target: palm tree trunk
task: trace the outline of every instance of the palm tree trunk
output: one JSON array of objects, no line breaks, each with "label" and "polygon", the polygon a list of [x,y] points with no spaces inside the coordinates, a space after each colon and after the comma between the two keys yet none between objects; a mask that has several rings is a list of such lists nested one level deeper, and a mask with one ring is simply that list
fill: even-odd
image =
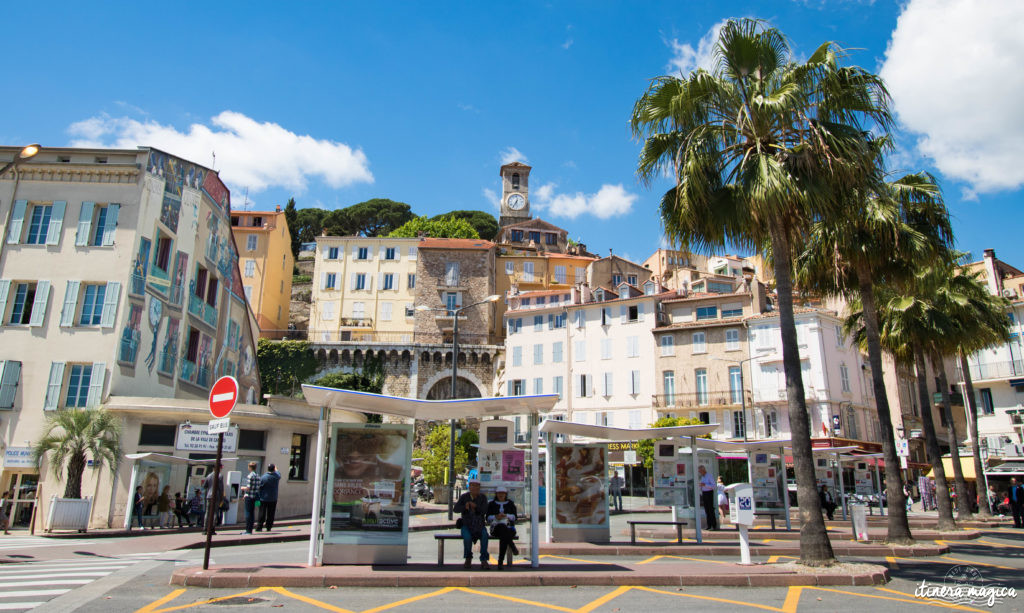
[{"label": "palm tree trunk", "polygon": [[968,520],[973,517],[972,505],[970,501],[959,453],[958,439],[951,409],[951,403],[947,377],[942,357],[937,351],[933,351],[932,359],[934,368],[939,378],[939,384],[942,401],[942,407],[948,426],[948,437],[950,448],[951,461],[953,468],[957,499],[957,519],[961,521]]},{"label": "palm tree trunk", "polygon": [[932,405],[929,395],[927,383],[927,373],[923,348],[919,344],[915,344],[913,349],[921,411],[921,416],[924,433],[928,459],[931,464],[935,482],[936,498],[938,510],[938,520],[937,529],[941,531],[950,531],[956,529],[956,524],[953,518],[947,480],[942,462],[942,455],[939,447],[932,414]]},{"label": "palm tree trunk", "polygon": [[878,316],[870,271],[866,265],[861,264],[858,270],[859,288],[863,309],[866,338],[877,412],[880,426],[885,467],[886,491],[889,515],[888,519],[887,542],[899,544],[911,544],[913,539],[908,522],[905,495],[902,485],[903,481],[897,452],[890,408],[887,396],[882,367],[882,355]]},{"label": "palm tree trunk", "polygon": [[64,498],[70,498],[81,499],[81,488],[84,471],[86,464],[86,458],[83,452],[72,453],[68,461],[68,472]]},{"label": "palm tree trunk", "polygon": [[984,469],[980,452],[980,443],[978,435],[978,412],[971,375],[966,356],[963,352],[959,352],[960,367],[962,371],[967,405],[969,413],[968,425],[972,447],[973,459],[976,477],[976,486],[978,493],[978,516],[984,518],[992,518],[988,492],[984,490]]},{"label": "palm tree trunk", "polygon": [[834,563],[835,559],[824,521],[817,489],[812,448],[810,437],[810,420],[806,405],[792,302],[791,253],[787,234],[780,223],[771,234],[784,367],[792,443],[793,460],[801,522],[800,547],[801,557],[799,562],[811,566],[826,566]]}]

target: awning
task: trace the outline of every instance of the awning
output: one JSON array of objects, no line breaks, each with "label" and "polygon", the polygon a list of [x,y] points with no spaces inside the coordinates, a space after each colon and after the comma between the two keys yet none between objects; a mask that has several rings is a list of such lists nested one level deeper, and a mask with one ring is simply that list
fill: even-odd
[{"label": "awning", "polygon": [[540,429],[542,433],[560,434],[607,440],[625,440],[664,439],[685,436],[700,436],[712,433],[718,429],[719,424],[705,424],[656,428],[648,428],[628,429],[568,422],[549,419],[541,424]]},{"label": "awning", "polygon": [[446,400],[421,400],[303,384],[302,389],[307,403],[312,406],[397,416],[421,420],[439,420],[507,416],[550,412],[558,400],[558,395],[517,396]]},{"label": "awning", "polygon": [[[967,455],[968,456],[960,455],[961,466],[965,480],[977,481],[976,472],[974,468],[974,463],[973,456]],[[954,477],[952,457],[946,456],[942,458],[944,471],[948,482],[953,483]],[[933,478],[933,472],[930,465],[924,474]]]},{"label": "awning", "polygon": [[777,452],[781,448],[786,448],[791,447],[791,439],[767,440],[748,441],[744,442],[734,441],[726,441],[710,439],[700,439],[697,443],[699,447],[716,450],[720,453],[730,453],[735,454],[739,457],[747,458],[743,454],[760,451],[765,452]]},{"label": "awning", "polygon": [[[191,465],[200,464],[214,464],[215,458],[207,459],[193,459],[170,455],[150,452],[144,453],[138,453],[126,454],[124,457],[131,460],[136,460],[143,459],[155,462],[170,464],[187,464]],[[239,458],[233,457],[222,457],[222,462],[237,460]]]},{"label": "awning", "polygon": [[1009,476],[1020,475],[1024,475],[1024,462],[1014,461],[1009,461],[995,466],[991,466],[985,469],[987,475]]}]

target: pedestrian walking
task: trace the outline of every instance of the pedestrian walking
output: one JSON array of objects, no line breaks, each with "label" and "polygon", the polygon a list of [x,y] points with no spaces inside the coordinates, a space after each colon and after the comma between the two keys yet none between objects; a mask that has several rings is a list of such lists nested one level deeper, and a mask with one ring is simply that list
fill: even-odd
[{"label": "pedestrian walking", "polygon": [[10,491],[4,491],[0,499],[0,527],[2,527],[4,535],[9,535],[9,527],[11,511],[11,495]]},{"label": "pedestrian walking", "polygon": [[729,517],[729,505],[724,482],[721,476],[719,475],[716,486],[718,507],[720,512],[720,522],[728,521]]},{"label": "pedestrian walking", "polygon": [[611,478],[609,484],[610,494],[615,510],[621,512],[623,509],[622,492],[623,480],[616,470]]},{"label": "pedestrian walking", "polygon": [[256,531],[261,533],[264,529],[268,532],[272,530],[275,519],[278,496],[279,483],[281,479],[281,474],[277,471],[275,463],[268,464],[267,472],[260,477],[260,503]]},{"label": "pedestrian walking", "polygon": [[1008,494],[1015,528],[1024,528],[1024,486],[1018,483],[1016,478],[1012,476]]},{"label": "pedestrian walking", "polygon": [[158,513],[157,526],[161,528],[170,528],[170,521],[169,521],[171,506],[170,491],[171,487],[167,484],[163,489],[157,500],[157,511]]},{"label": "pedestrian walking", "polygon": [[246,477],[245,484],[241,488],[245,513],[245,529],[244,534],[252,534],[255,522],[256,505],[259,501],[260,477],[256,471],[258,464],[254,461],[248,463],[249,473]]},{"label": "pedestrian walking", "polygon": [[828,485],[822,484],[819,495],[821,506],[826,512],[828,520],[833,520],[835,510],[837,505],[832,494],[828,489]]},{"label": "pedestrian walking", "polygon": [[198,527],[202,527],[205,514],[204,499],[201,488],[196,487],[192,496],[188,502],[188,506],[189,526],[194,525]]},{"label": "pedestrian walking", "polygon": [[[135,519],[140,529],[144,530],[144,526],[142,521],[144,498],[142,491],[142,486],[137,486],[133,496],[132,511],[133,518]],[[131,530],[131,523],[129,520],[129,530]]]}]

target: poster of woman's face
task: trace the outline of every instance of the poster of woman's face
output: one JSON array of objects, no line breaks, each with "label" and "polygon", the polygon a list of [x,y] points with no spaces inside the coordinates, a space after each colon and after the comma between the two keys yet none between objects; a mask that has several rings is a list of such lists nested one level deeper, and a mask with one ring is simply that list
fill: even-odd
[{"label": "poster of woman's face", "polygon": [[353,429],[340,428],[334,442],[333,460],[332,531],[358,530],[401,531],[405,505],[404,480],[409,461],[407,456],[408,440],[406,431]]}]

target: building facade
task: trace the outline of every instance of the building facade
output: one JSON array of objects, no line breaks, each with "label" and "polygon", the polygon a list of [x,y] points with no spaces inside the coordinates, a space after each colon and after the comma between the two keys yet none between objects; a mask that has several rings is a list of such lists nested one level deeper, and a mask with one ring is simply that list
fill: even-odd
[{"label": "building facade", "polygon": [[244,293],[256,318],[262,338],[281,339],[287,334],[288,328],[294,258],[291,252],[291,238],[285,215],[278,205],[276,211],[231,211],[231,227],[240,256],[239,266],[241,270]]}]

